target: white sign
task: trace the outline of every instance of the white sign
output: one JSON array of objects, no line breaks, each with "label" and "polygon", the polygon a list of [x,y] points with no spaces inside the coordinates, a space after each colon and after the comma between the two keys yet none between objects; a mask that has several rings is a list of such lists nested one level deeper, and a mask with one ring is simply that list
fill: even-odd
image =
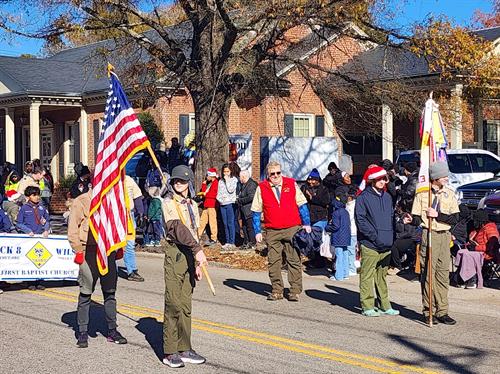
[{"label": "white sign", "polygon": [[300,181],[305,181],[313,168],[318,170],[323,179],[328,173],[328,164],[332,161],[339,165],[338,145],[336,139],[331,137],[315,137],[311,138],[301,137],[261,137],[261,178],[265,179],[265,167],[269,161],[278,161],[281,165],[281,169],[284,175]]},{"label": "white sign", "polygon": [[39,280],[76,280],[78,276],[79,266],[73,262],[74,257],[74,253],[68,241],[66,236],[52,235],[47,238],[40,236],[31,237],[27,235],[11,234],[0,234],[0,280],[5,281]]},{"label": "white sign", "polygon": [[252,170],[252,134],[245,134],[243,135],[229,135],[229,160],[237,163],[241,170],[248,170],[251,176]]}]

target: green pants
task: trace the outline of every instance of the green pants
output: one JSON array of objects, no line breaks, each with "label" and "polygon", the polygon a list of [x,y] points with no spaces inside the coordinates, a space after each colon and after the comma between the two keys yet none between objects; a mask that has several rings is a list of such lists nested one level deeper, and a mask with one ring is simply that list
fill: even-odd
[{"label": "green pants", "polygon": [[361,244],[361,261],[360,284],[360,297],[361,307],[363,311],[369,310],[375,308],[375,291],[379,302],[379,307],[384,311],[391,308],[391,304],[389,300],[387,283],[386,280],[387,273],[390,262],[390,257],[391,251],[381,252],[371,249]]},{"label": "green pants", "polygon": [[299,294],[302,292],[302,267],[299,252],[292,246],[291,242],[294,235],[300,227],[294,226],[294,227],[283,229],[266,229],[266,242],[268,249],[268,259],[269,275],[272,287],[272,292],[282,294],[284,289],[281,271],[283,254],[284,252],[288,268],[288,281],[290,285],[290,293]]},{"label": "green pants", "polygon": [[[448,314],[448,291],[449,285],[450,249],[451,233],[447,231],[441,232],[432,231],[432,259],[431,264],[433,305],[435,309],[435,316],[440,317]],[[429,277],[427,256],[428,248],[428,230],[424,229],[422,235],[422,241],[420,249],[421,279],[421,284],[423,311],[424,316],[429,316]]]},{"label": "green pants", "polygon": [[194,258],[192,254],[189,250],[180,250],[177,245],[166,241],[164,245],[165,255],[164,267],[165,285],[165,301],[163,331],[164,354],[170,354],[191,349],[191,321],[192,295],[194,284]]}]

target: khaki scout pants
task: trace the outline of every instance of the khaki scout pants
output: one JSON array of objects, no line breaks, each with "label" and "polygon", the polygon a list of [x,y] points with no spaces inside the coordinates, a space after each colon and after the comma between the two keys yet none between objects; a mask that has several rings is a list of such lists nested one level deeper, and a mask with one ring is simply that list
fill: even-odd
[{"label": "khaki scout pants", "polygon": [[300,229],[297,225],[293,227],[284,229],[266,229],[266,242],[268,249],[268,259],[269,275],[272,287],[272,292],[282,294],[284,289],[282,275],[281,273],[283,252],[285,255],[288,267],[288,281],[290,285],[290,293],[299,294],[302,292],[302,267],[299,252],[290,244],[295,233]]},{"label": "khaki scout pants", "polygon": [[198,230],[198,236],[201,238],[208,222],[210,229],[210,240],[217,241],[218,232],[217,223],[217,217],[215,208],[207,208],[202,211],[200,219],[200,226]]},{"label": "khaki scout pants", "polygon": [[[432,231],[432,261],[431,265],[432,271],[432,284],[433,302],[435,310],[434,316],[440,317],[448,314],[448,298],[449,278],[450,256],[450,249],[451,233],[447,231],[440,232]],[[421,284],[423,311],[423,315],[427,317],[429,314],[429,280],[427,255],[428,245],[428,230],[424,229],[422,235],[422,241],[420,249],[421,279]]]},{"label": "khaki scout pants", "polygon": [[165,241],[163,247],[165,254],[164,268],[165,284],[165,306],[164,313],[163,334],[164,354],[170,354],[191,349],[191,321],[192,295],[194,284],[194,258],[189,250],[180,250],[177,245]]},{"label": "khaki scout pants", "polygon": [[360,299],[361,307],[363,311],[374,309],[375,305],[375,290],[379,301],[379,307],[384,311],[392,308],[389,300],[387,283],[386,278],[390,260],[391,251],[381,252],[371,249],[361,244],[361,260],[360,283]]}]

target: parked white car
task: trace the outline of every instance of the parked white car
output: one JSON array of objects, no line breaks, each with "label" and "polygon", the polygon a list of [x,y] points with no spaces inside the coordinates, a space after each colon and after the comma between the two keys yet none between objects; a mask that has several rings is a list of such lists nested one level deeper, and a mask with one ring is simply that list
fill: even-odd
[{"label": "parked white car", "polygon": [[[463,185],[488,179],[493,177],[500,169],[500,157],[486,150],[474,149],[451,149],[447,150],[448,162],[450,173],[449,181],[452,188],[455,189]],[[406,162],[413,161],[419,163],[420,159],[420,150],[402,151],[396,159],[396,164],[401,165]]]}]

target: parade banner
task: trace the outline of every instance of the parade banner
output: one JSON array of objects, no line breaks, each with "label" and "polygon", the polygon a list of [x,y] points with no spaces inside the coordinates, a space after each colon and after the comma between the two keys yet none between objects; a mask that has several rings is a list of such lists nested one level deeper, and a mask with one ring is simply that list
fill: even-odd
[{"label": "parade banner", "polygon": [[0,234],[0,281],[54,280],[76,280],[78,276],[79,266],[73,262],[74,257],[74,253],[68,241],[66,236],[52,235],[47,238],[40,236],[33,236],[14,234]]},{"label": "parade banner", "polygon": [[241,170],[248,170],[251,176],[252,170],[252,134],[244,134],[242,135],[229,135],[229,160],[237,163]]}]

